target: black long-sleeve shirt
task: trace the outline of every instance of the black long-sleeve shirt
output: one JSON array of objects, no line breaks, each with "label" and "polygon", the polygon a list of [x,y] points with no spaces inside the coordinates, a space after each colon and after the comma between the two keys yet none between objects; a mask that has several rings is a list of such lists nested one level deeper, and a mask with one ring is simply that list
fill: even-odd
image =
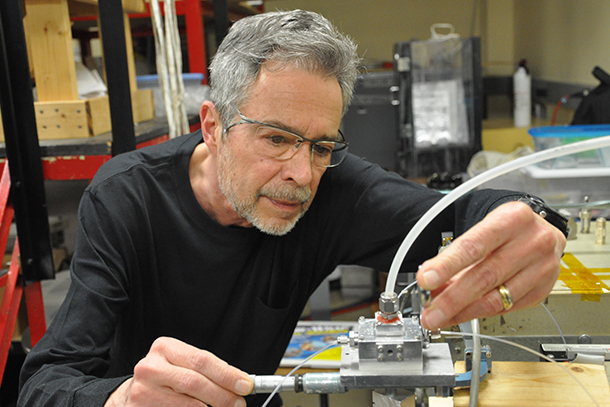
[{"label": "black long-sleeve shirt", "polygon": [[[110,393],[132,374],[134,365],[146,355],[153,341],[160,336],[170,336],[210,352],[250,374],[274,374],[301,313],[311,293],[338,264],[356,264],[387,272],[399,245],[415,222],[442,196],[438,193],[404,179],[354,156],[348,156],[340,166],[326,170],[311,208],[291,232],[282,237],[269,236],[253,228],[225,227],[215,222],[199,205],[191,188],[188,167],[193,150],[202,140],[201,132],[195,132],[158,145],[118,156],[102,166],[84,194],[79,210],[79,226],[75,252],[71,266],[72,282],[65,301],[43,338],[28,355],[22,370],[19,406],[102,406]],[[498,204],[517,198],[518,194],[487,190],[467,194],[442,213],[419,238],[402,265],[413,272],[420,263],[436,254],[442,231],[452,231],[458,235],[480,220]],[[249,406],[259,405],[264,398],[248,397]]]}]

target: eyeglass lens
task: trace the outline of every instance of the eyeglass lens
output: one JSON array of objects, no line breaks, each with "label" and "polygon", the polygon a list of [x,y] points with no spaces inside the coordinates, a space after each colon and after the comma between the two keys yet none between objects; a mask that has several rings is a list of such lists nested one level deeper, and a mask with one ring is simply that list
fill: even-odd
[{"label": "eyeglass lens", "polygon": [[[283,159],[286,160],[292,158],[298,149],[305,141],[293,134],[276,128],[265,126],[258,126],[254,135],[254,144],[257,151],[271,158]],[[311,158],[314,164],[324,167],[330,167],[338,165],[346,155],[347,147],[345,143],[326,140],[319,140],[311,142]]]}]

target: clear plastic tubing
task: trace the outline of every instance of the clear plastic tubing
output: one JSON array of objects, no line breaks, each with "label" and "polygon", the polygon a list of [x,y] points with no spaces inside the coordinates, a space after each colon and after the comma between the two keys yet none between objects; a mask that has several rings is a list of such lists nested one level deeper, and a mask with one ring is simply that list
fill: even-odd
[{"label": "clear plastic tubing", "polygon": [[438,214],[461,196],[480,185],[499,176],[528,165],[555,158],[584,151],[607,147],[610,147],[610,135],[609,135],[540,151],[514,160],[495,167],[484,172],[460,185],[445,196],[429,209],[419,220],[409,232],[403,241],[396,254],[391,265],[385,289],[385,291],[388,295],[393,294],[398,272],[406,254],[415,240],[423,230]]}]

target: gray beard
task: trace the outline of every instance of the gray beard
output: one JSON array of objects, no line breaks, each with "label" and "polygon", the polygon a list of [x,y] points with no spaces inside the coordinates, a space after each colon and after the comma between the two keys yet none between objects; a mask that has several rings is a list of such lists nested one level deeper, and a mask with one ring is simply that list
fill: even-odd
[{"label": "gray beard", "polygon": [[267,219],[260,215],[257,209],[256,205],[262,195],[263,196],[274,199],[305,203],[311,200],[312,194],[309,187],[292,187],[288,186],[275,188],[269,186],[260,188],[252,199],[240,199],[236,193],[230,169],[234,168],[234,157],[227,151],[223,151],[227,146],[219,148],[218,163],[218,184],[221,190],[237,213],[262,232],[274,236],[281,236],[285,235],[291,231],[306,212],[307,208],[303,206],[300,213],[293,219],[279,223],[273,222],[273,219]]}]

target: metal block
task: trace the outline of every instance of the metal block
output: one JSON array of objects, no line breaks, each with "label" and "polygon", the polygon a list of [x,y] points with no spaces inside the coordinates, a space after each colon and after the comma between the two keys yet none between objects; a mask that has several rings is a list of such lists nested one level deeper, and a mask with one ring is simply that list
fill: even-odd
[{"label": "metal block", "polygon": [[408,319],[404,320],[400,316],[394,323],[383,323],[373,319],[364,319],[359,322],[358,360],[361,368],[374,371],[392,369],[398,369],[402,371],[412,371],[419,372],[422,368],[422,344],[421,329],[417,320]]},{"label": "metal block", "polygon": [[363,366],[360,367],[357,352],[350,352],[349,347],[344,346],[342,350],[342,364],[340,372],[341,378],[341,384],[347,388],[400,388],[435,387],[455,387],[455,373],[448,345],[444,343],[434,343],[422,351],[422,357],[423,365],[421,371],[415,372],[404,368],[404,365],[396,366],[390,366],[386,364],[387,369],[381,370],[370,370]]},{"label": "metal block", "polygon": [[415,400],[416,398],[413,392],[401,389],[397,390],[389,390],[386,389],[382,390],[377,390],[373,391],[372,395],[373,407],[416,407]]}]

